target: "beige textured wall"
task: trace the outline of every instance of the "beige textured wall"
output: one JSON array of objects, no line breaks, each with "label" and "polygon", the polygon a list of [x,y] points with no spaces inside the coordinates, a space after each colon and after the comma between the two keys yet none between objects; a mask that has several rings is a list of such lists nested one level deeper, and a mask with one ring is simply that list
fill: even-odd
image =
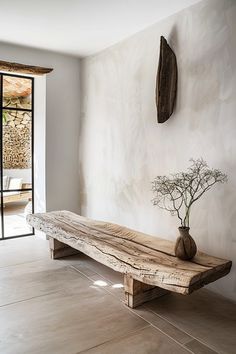
[{"label": "beige textured wall", "polygon": [[[95,218],[113,221],[147,233],[173,239],[177,236],[178,219],[152,206],[151,201],[150,182],[157,174],[167,174],[185,169],[188,165],[189,158],[204,157],[212,167],[221,169],[229,175],[229,184],[217,186],[192,208],[191,231],[200,249],[213,255],[236,260],[236,0],[206,0],[173,16],[94,56],[83,60],[82,65],[82,113],[80,147],[80,168],[81,212],[85,215]],[[159,52],[159,35],[165,35],[177,55],[179,73],[178,96],[175,114],[163,125],[157,124],[156,119],[155,94],[155,81]],[[236,300],[236,270],[234,265],[230,275],[210,286],[214,290]]]}]

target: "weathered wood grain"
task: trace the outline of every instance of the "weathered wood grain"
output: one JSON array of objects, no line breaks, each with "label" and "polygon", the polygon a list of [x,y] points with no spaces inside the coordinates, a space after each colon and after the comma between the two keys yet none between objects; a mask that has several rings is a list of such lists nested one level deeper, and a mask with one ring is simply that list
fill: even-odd
[{"label": "weathered wood grain", "polygon": [[229,273],[231,266],[231,262],[199,252],[191,261],[183,261],[174,256],[174,243],[170,241],[148,235],[114,224],[106,222],[92,220],[67,211],[57,211],[48,213],[28,215],[27,218],[28,223],[35,228],[44,232],[49,236],[82,252],[101,263],[115,270],[125,274],[131,274],[134,279],[140,282],[182,294],[189,294],[193,291]]},{"label": "weathered wood grain", "polygon": [[54,238],[50,237],[48,237],[49,241],[50,253],[52,259],[56,259],[64,257],[69,256],[80,253],[78,250],[71,247],[66,244],[63,243]]},{"label": "weathered wood grain", "polygon": [[124,274],[124,279],[125,301],[125,302],[128,307],[134,308],[144,303],[152,300],[169,293],[170,292],[166,290],[158,287],[145,284],[134,279],[133,279],[132,275],[128,274]]},{"label": "weathered wood grain", "polygon": [[48,68],[37,66],[28,65],[11,62],[4,61],[0,61],[0,71],[14,72],[19,73],[30,74],[37,75],[41,75],[50,73],[50,72],[54,70],[52,68]]},{"label": "weathered wood grain", "polygon": [[160,49],[158,70],[156,82],[156,95],[157,113],[157,117],[158,123],[164,123],[172,115],[174,108],[176,98],[177,90],[177,63],[175,54],[168,44],[165,38],[161,35],[160,44]]}]

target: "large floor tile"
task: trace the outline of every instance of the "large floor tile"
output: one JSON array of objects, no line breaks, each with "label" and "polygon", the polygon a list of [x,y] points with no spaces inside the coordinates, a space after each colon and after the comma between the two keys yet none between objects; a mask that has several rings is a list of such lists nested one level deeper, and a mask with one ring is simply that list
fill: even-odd
[{"label": "large floor tile", "polygon": [[81,287],[80,291],[77,289],[70,289],[49,295],[43,296],[22,302],[0,308],[0,324],[1,330],[0,353],[9,354],[74,354],[98,345],[115,338],[123,336],[132,331],[145,327],[147,323],[133,314],[112,296],[106,293],[100,287],[92,287],[88,284]]},{"label": "large floor tile", "polygon": [[123,281],[118,283],[112,283],[110,280],[109,276],[106,274],[103,276],[99,274],[96,274],[89,277],[87,278],[91,280],[91,282],[96,286],[101,286],[105,291],[114,296],[120,301],[124,302],[125,300],[125,295]]},{"label": "large floor tile", "polygon": [[114,284],[119,283],[123,283],[123,274],[119,273],[104,265],[81,253],[81,254],[63,258],[63,259],[65,263],[73,265],[74,267],[88,275],[93,275],[98,274],[104,277],[105,278],[109,279],[110,282]]},{"label": "large floor tile", "polygon": [[119,338],[114,340],[95,347],[81,353],[94,354],[157,354],[189,354],[190,352],[169,338],[153,327],[149,326],[128,335],[122,338]]},{"label": "large floor tile", "polygon": [[182,344],[189,343],[192,339],[193,338],[186,333],[187,332],[182,331],[173,325],[166,321],[156,314],[148,310],[144,305],[140,306],[133,310],[133,311],[140,316],[157,328],[165,334]]},{"label": "large floor tile", "polygon": [[124,294],[122,275],[102,265],[83,254],[52,261],[49,256],[48,242],[36,237],[21,238],[0,242],[0,325],[1,329],[0,344],[0,353],[7,354],[72,354],[84,352],[91,353],[114,354],[118,353],[125,354],[177,354],[182,353],[209,354],[213,353],[228,354],[235,354],[236,340],[236,304],[209,291],[202,289],[187,297],[174,294],[167,295],[133,310],[129,309],[120,302]]},{"label": "large floor tile", "polygon": [[54,261],[47,259],[38,261],[25,263],[9,267],[0,268],[0,306],[19,301],[22,301],[36,296],[40,296],[60,290],[75,287],[80,288],[89,282],[85,281],[83,275],[74,269],[66,265],[60,261]]},{"label": "large floor tile", "polygon": [[48,245],[48,241],[47,241],[35,236],[28,236],[30,237],[25,237],[0,241],[0,252],[1,256],[0,259],[0,268],[3,267],[31,262],[36,261],[40,259],[45,259],[49,257]]},{"label": "large floor tile", "polygon": [[67,265],[69,265],[77,269],[81,272],[87,276],[91,276],[97,274],[95,270],[89,265],[96,261],[94,261],[83,253],[79,253],[79,254],[74,255],[61,258],[60,260],[64,262]]},{"label": "large floor tile", "polygon": [[120,273],[113,270],[112,269],[97,262],[91,258],[81,253],[82,254],[75,255],[68,257],[64,257],[63,261],[66,265],[70,265],[76,270],[84,276],[88,277],[91,281],[95,285],[100,283],[104,290],[108,292],[114,296],[120,301],[124,302],[124,299],[123,274]]},{"label": "large floor tile", "polygon": [[195,354],[216,354],[218,353],[214,351],[208,347],[196,340],[192,340],[192,341],[186,344],[186,347],[190,350]]},{"label": "large floor tile", "polygon": [[195,338],[201,341],[212,349],[221,353],[230,354],[235,354],[236,350],[236,305],[235,303],[205,289],[202,289],[189,296],[183,296],[175,294],[164,296],[147,304],[147,307],[178,328],[184,331]]}]

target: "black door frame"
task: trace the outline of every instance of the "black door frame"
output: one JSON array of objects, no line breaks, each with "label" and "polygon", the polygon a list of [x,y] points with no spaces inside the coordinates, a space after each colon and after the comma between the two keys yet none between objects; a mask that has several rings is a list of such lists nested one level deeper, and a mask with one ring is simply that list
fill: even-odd
[{"label": "black door frame", "polygon": [[[10,191],[12,192],[31,191],[32,195],[32,213],[34,213],[34,77],[26,76],[15,74],[0,72],[0,115],[1,119],[0,126],[0,141],[1,139],[0,146],[0,216],[1,226],[0,241],[22,237],[35,235],[34,228],[32,228],[32,233],[10,236],[5,236],[4,221],[4,199],[3,192],[9,192],[9,190],[3,190],[3,118],[2,120],[4,110],[23,111],[31,112],[31,188],[23,189],[15,189]],[[31,109],[17,108],[8,108],[10,107],[4,108],[3,105],[3,77],[6,76],[17,77],[21,78],[30,79],[32,87],[31,102]]]}]

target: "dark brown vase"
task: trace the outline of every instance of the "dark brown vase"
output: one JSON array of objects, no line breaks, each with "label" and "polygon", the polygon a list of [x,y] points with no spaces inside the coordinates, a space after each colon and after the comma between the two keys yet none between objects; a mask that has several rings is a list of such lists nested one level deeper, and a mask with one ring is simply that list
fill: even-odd
[{"label": "dark brown vase", "polygon": [[189,227],[179,227],[180,236],[177,238],[175,246],[175,256],[182,260],[188,260],[192,259],[195,255],[197,251],[196,243],[195,242],[189,233]]}]

